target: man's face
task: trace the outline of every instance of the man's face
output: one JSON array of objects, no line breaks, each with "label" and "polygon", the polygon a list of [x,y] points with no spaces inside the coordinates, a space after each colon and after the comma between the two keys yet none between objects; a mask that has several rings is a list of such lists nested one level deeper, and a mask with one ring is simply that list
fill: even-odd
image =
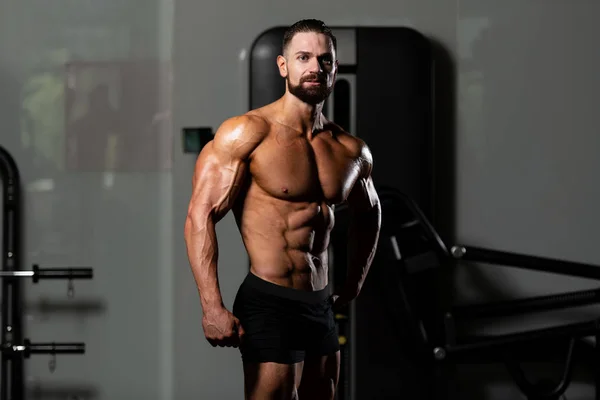
[{"label": "man's face", "polygon": [[333,90],[338,63],[336,59],[333,44],[328,36],[318,33],[309,32],[295,34],[287,49],[286,58],[280,57],[278,61],[281,75],[286,79],[288,91],[304,102],[313,105],[323,102]]}]

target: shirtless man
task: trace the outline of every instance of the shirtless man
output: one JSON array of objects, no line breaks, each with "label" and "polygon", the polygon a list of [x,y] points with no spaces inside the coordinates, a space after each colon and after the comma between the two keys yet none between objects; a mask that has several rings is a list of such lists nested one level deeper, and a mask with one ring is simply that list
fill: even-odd
[{"label": "shirtless man", "polygon": [[[335,37],[320,20],[303,20],[291,26],[284,37],[283,54],[276,59],[281,76],[286,79],[286,92],[280,99],[263,107],[225,121],[199,155],[193,177],[192,194],[185,226],[185,237],[190,264],[199,292],[203,313],[202,323],[206,339],[214,346],[240,347],[243,361],[246,399],[301,399],[308,400],[333,399],[339,376],[340,356],[333,309],[346,305],[358,296],[375,253],[381,222],[381,207],[371,178],[372,158],[366,144],[346,132],[322,115],[323,102],[332,91],[338,66]],[[239,289],[231,312],[225,308],[220,292],[217,273],[218,249],[215,225],[232,209],[250,260],[250,271]],[[347,278],[338,292],[332,294],[328,286],[328,265],[327,250],[334,221],[333,206],[345,202],[352,218],[348,237],[349,261]]]}]

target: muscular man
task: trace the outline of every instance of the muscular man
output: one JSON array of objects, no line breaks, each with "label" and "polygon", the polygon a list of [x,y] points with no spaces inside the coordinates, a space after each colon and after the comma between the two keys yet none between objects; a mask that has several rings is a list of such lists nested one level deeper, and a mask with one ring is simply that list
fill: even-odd
[{"label": "muscular man", "polygon": [[[202,323],[206,338],[214,346],[239,346],[243,361],[246,399],[333,399],[339,375],[340,361],[338,338],[332,308],[347,304],[358,296],[375,253],[381,221],[381,208],[371,177],[372,157],[366,144],[324,117],[322,110],[324,101],[332,91],[338,66],[335,37],[320,20],[303,20],[291,26],[284,37],[283,54],[276,59],[281,76],[286,79],[286,92],[280,99],[263,107],[225,121],[199,155],[195,169],[192,192],[185,228],[185,236],[191,268],[199,291],[203,313]],[[225,308],[219,288],[217,268],[218,250],[215,226],[229,211],[233,212],[249,257],[251,268],[238,292],[231,312]],[[329,291],[327,250],[334,221],[333,206],[347,203],[351,217],[348,241],[349,256],[348,275],[338,293]]]}]

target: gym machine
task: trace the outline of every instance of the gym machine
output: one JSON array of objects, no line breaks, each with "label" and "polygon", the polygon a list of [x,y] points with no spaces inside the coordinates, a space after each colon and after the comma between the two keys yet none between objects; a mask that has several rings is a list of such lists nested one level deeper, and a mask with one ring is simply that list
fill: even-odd
[{"label": "gym machine", "polygon": [[[461,398],[454,385],[456,373],[455,367],[460,364],[497,363],[504,364],[515,383],[528,400],[560,400],[571,383],[576,354],[594,366],[595,399],[600,400],[600,316],[581,322],[559,324],[554,326],[495,335],[475,335],[461,332],[461,324],[484,319],[508,317],[579,307],[600,303],[600,289],[579,291],[550,295],[460,306],[447,306],[441,295],[443,282],[448,282],[448,274],[454,267],[463,268],[466,261],[485,265],[517,268],[576,277],[600,280],[600,266],[513,253],[457,244],[448,248],[414,200],[397,190],[381,190],[381,196],[387,207],[388,226],[384,230],[382,245],[391,256],[386,268],[398,278],[390,285],[394,287],[393,297],[403,310],[404,320],[410,328],[412,341],[425,371],[429,374],[428,382],[431,390],[436,390],[427,398],[442,399]],[[564,368],[560,377],[553,382],[531,382],[521,365],[525,361],[544,361],[557,358],[556,349],[564,352]],[[596,341],[593,345],[588,342],[582,338],[591,338]],[[578,347],[584,350],[576,353]]]},{"label": "gym machine", "polygon": [[[350,133],[367,142],[377,164],[372,177],[376,183],[404,188],[428,212],[433,206],[433,139],[434,67],[432,46],[427,37],[415,29],[407,27],[332,26],[332,30],[337,39],[338,71],[334,90],[322,106],[324,115]],[[336,316],[341,352],[341,367],[336,400],[348,400],[395,397],[398,389],[390,376],[403,374],[397,365],[389,365],[373,368],[375,354],[385,354],[387,350],[373,350],[374,344],[385,342],[386,337],[379,336],[373,340],[368,339],[369,321],[376,317],[378,310],[370,301],[376,294],[369,291],[370,278],[358,298]],[[280,52],[286,26],[278,26],[264,31],[253,41],[249,54],[249,109],[258,108],[278,99],[285,91],[285,80],[281,77],[274,61]],[[331,235],[329,280],[333,288],[345,280],[346,273],[347,217],[345,207],[335,207],[336,224]],[[394,77],[381,73],[381,54],[385,54],[386,60]],[[194,143],[201,143],[201,130],[197,130]]]},{"label": "gym machine", "polygon": [[0,146],[0,174],[3,198],[2,217],[3,226],[2,237],[2,268],[0,275],[2,280],[1,341],[1,361],[0,400],[23,400],[25,396],[24,373],[24,361],[32,354],[51,354],[52,358],[49,365],[52,372],[55,367],[55,354],[85,354],[85,343],[31,343],[24,335],[22,316],[22,307],[21,278],[31,278],[34,284],[43,279],[57,279],[68,280],[68,296],[73,297],[73,279],[92,279],[94,271],[90,268],[41,268],[35,264],[31,270],[21,270],[21,195],[19,171],[13,158],[7,150]]}]

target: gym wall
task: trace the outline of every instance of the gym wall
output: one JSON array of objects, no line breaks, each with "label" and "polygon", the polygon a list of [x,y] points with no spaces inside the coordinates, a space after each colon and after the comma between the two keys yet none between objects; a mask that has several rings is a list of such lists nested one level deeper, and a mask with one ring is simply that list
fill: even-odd
[{"label": "gym wall", "polygon": [[[265,30],[311,16],[335,26],[411,26],[431,38],[440,57],[437,127],[441,148],[436,200],[441,232],[458,242],[598,264],[596,227],[600,225],[600,190],[594,177],[600,166],[596,152],[600,145],[595,96],[600,90],[600,57],[594,51],[600,3],[589,1],[510,1],[450,0],[269,2],[265,0],[209,2],[182,0],[108,0],[100,2],[20,0],[0,4],[0,143],[13,154],[21,170],[26,198],[23,266],[92,266],[95,273],[94,280],[75,283],[75,299],[67,299],[67,283],[24,284],[26,336],[35,341],[83,341],[88,347],[84,356],[58,356],[56,372],[48,371],[49,356],[34,356],[27,361],[26,380],[31,398],[64,398],[74,394],[86,399],[239,399],[242,392],[242,371],[237,350],[212,348],[202,336],[200,304],[184,250],[183,228],[195,155],[182,153],[181,128],[218,125],[227,117],[248,111],[248,54],[252,41]],[[453,283],[457,302],[541,294],[594,287],[591,282],[542,274],[474,266],[459,273]],[[221,287],[228,307],[247,270],[247,259],[231,215],[218,224]],[[502,368],[464,369],[471,382],[464,398],[483,399],[521,398]],[[105,137],[106,143],[126,142],[126,153],[109,152],[99,159],[90,140],[76,140],[94,129],[121,132]],[[569,400],[590,398],[593,389],[588,382],[575,382],[566,393]],[[518,328],[517,322],[488,328],[499,331]],[[577,313],[563,313],[560,321],[577,319]],[[528,322],[537,326],[552,321],[547,318]],[[382,74],[387,73],[382,55]]]},{"label": "gym wall", "polygon": [[[440,229],[457,240],[507,250],[594,263],[600,262],[596,250],[595,227],[600,221],[596,207],[600,194],[593,178],[600,165],[592,153],[599,147],[598,124],[592,113],[595,95],[600,85],[594,74],[600,59],[592,50],[597,31],[594,14],[600,7],[594,2],[552,1],[410,1],[378,1],[310,2],[305,3],[229,2],[210,7],[189,2],[177,2],[174,50],[175,75],[174,102],[174,129],[191,124],[217,126],[225,117],[246,111],[248,94],[246,63],[251,42],[267,28],[287,24],[304,17],[319,17],[332,26],[413,26],[436,42],[442,60],[439,73],[445,80],[438,83],[439,112],[436,124],[441,151],[442,169],[438,177],[437,209],[444,224]],[[202,387],[206,394],[218,392],[232,399],[241,389],[241,369],[236,369],[237,353],[217,350],[204,343],[190,350],[185,339],[202,334],[199,323],[189,320],[190,310],[200,310],[187,271],[180,269],[175,279],[179,288],[189,285],[188,291],[178,290],[177,308],[181,310],[176,329],[176,391],[182,398]],[[593,287],[593,282],[535,273],[475,266],[455,276],[457,302],[549,293]],[[477,367],[464,369],[469,380],[464,398],[489,399],[521,398],[503,368]],[[219,230],[228,247],[222,271],[224,289],[230,305],[246,270],[244,252],[232,217]],[[183,209],[189,193],[188,182],[194,158],[182,155],[176,161],[174,176],[181,188],[174,199],[175,208]],[[590,398],[592,386],[575,381],[567,393],[568,398]],[[217,358],[218,366],[200,376],[191,367],[200,359]],[[177,266],[186,263],[182,242],[174,250]],[[222,374],[232,378],[226,388],[212,384]],[[494,327],[499,331],[518,328],[517,323]],[[244,17],[238,21],[232,14],[233,8]],[[548,322],[545,318],[527,323],[538,325]],[[564,313],[564,320],[577,319],[576,315]],[[382,54],[382,75],[387,72]],[[196,40],[204,35],[214,40]]]},{"label": "gym wall", "polygon": [[50,355],[34,355],[25,362],[26,399],[172,399],[173,259],[172,161],[170,66],[174,3],[167,1],[108,1],[96,2],[23,0],[0,3],[0,143],[14,156],[21,174],[23,197],[23,240],[22,269],[30,269],[35,262],[42,267],[88,266],[94,268],[94,280],[74,282],[74,298],[69,299],[67,281],[43,281],[35,285],[23,279],[23,317],[26,338],[34,342],[85,342],[86,355],[57,355],[55,372],[49,370]]}]

